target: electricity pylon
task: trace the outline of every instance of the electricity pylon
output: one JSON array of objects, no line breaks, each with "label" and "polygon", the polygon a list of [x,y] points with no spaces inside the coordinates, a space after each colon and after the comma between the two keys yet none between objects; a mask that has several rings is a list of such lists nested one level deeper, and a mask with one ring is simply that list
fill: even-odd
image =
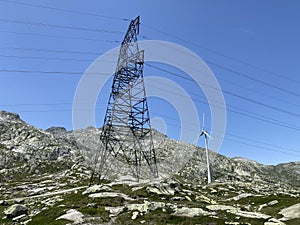
[{"label": "electricity pylon", "polygon": [[210,164],[209,159],[208,142],[208,138],[212,139],[212,138],[205,129],[204,126],[204,113],[203,116],[202,130],[201,134],[198,136],[200,137],[204,135],[205,141],[206,154],[207,168],[207,172],[208,184],[212,183],[211,182],[211,177]]},{"label": "electricity pylon", "polygon": [[152,175],[157,178],[158,174],[156,163],[156,158],[153,141],[148,106],[143,77],[144,51],[139,49],[137,38],[139,32],[140,18],[138,17],[131,21],[129,27],[121,45],[119,55],[116,71],[114,75],[112,87],[107,107],[101,134],[100,138],[102,145],[96,157],[90,183],[93,182],[95,174],[98,174],[98,182],[99,184],[109,166],[109,156],[116,160],[121,161],[134,168],[133,174],[139,181],[140,175],[140,170],[141,166],[148,166]]}]

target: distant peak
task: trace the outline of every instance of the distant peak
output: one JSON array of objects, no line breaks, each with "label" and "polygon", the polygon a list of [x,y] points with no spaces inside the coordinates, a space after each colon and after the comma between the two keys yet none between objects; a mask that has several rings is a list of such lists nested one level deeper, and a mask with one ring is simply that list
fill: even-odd
[{"label": "distant peak", "polygon": [[235,161],[245,162],[257,164],[259,163],[257,162],[256,161],[241,157],[234,157],[231,159]]},{"label": "distant peak", "polygon": [[21,119],[19,115],[15,113],[5,111],[1,110],[0,111],[0,120],[5,120],[3,121],[12,120],[19,120]]},{"label": "distant peak", "polygon": [[44,131],[54,134],[62,133],[66,133],[67,132],[66,128],[62,127],[57,127],[53,126],[49,128]]}]

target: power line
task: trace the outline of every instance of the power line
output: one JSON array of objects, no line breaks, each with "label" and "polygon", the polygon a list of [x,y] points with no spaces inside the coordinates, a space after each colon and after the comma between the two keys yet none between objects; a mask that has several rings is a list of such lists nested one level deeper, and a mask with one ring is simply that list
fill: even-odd
[{"label": "power line", "polygon": [[[300,152],[300,151],[295,149],[284,147],[279,145],[269,144],[269,143],[258,140],[253,139],[249,138],[242,137],[242,136],[227,132],[226,131],[226,135],[227,135],[238,138],[249,141],[257,143],[259,143],[273,147],[278,148],[285,149],[289,151],[296,152]],[[178,121],[178,119],[173,118],[169,116],[168,116],[155,112],[153,114],[165,117],[166,118],[171,120]],[[196,127],[194,123],[188,123],[183,121],[182,123],[184,123],[194,127]],[[221,131],[214,129],[210,129],[219,133],[221,133]],[[174,126],[181,128],[181,127],[176,124],[171,124]]]},{"label": "power line", "polygon": [[244,90],[246,90],[257,94],[261,94],[262,96],[270,98],[283,103],[294,106],[294,107],[297,106],[295,107],[300,107],[300,104],[298,104],[294,102],[290,102],[274,96],[262,91],[256,90],[254,90],[250,88],[243,86],[238,83],[230,81],[226,79],[218,77],[218,80],[221,80],[225,82],[240,88]]},{"label": "power line", "polygon": [[[215,50],[196,43],[182,38],[173,34],[163,31],[152,26],[147,25],[143,23],[141,23],[141,25],[147,28],[149,28],[156,31],[157,32],[162,34],[173,38],[183,42],[186,43],[188,43],[207,51],[231,60],[237,62],[241,64],[249,67],[258,71],[259,71],[273,75],[289,81],[293,83],[299,83],[300,85],[300,81],[293,79],[287,77],[282,75],[268,70],[252,64],[236,58],[226,55],[220,52]],[[151,39],[153,38],[149,38],[144,35],[143,37],[147,39]]]},{"label": "power line", "polygon": [[[96,53],[90,52],[74,51],[58,50],[40,49],[26,48],[6,47],[1,47],[0,45],[0,49],[19,50],[31,51],[44,52],[65,53],[75,54],[92,55],[98,55],[98,56],[103,54],[105,53]],[[268,97],[287,104],[299,107],[300,105],[296,103],[292,103],[273,96],[266,94],[268,93],[263,93],[256,90],[255,91],[246,87],[244,87],[238,84],[228,80],[222,78],[218,78],[220,79],[231,84],[247,90],[252,92],[259,93],[263,94]],[[9,56],[1,55],[1,57],[23,58],[37,59],[48,60],[58,60],[79,61],[92,61],[88,59],[82,59],[62,58],[47,58],[39,57],[23,56],[7,55]],[[238,74],[243,74],[237,71],[233,70],[232,70],[221,65],[209,61],[208,63],[216,66],[221,67],[227,70],[230,70],[230,72]],[[264,85],[269,86],[270,86],[269,83],[264,82]],[[298,95],[299,94],[293,93],[294,95]]]},{"label": "power line", "polygon": [[[288,124],[282,121],[276,120],[267,116],[259,115],[256,116],[253,112],[251,112],[244,110],[243,109],[244,113],[233,109],[227,108],[228,111],[241,115],[252,118],[269,123],[276,125],[282,126],[288,128],[299,130],[296,126]],[[66,71],[51,71],[31,70],[5,70],[1,69],[0,72],[19,73],[29,73],[48,74],[54,74],[73,75],[82,75],[83,73],[84,72],[80,72],[72,71],[74,72]],[[106,75],[108,74],[102,73],[89,73],[92,75]],[[199,99],[192,99],[195,101],[202,102],[200,103],[208,104],[208,103],[204,101],[200,101]],[[216,105],[214,105],[218,107],[220,106]],[[178,93],[173,93],[176,94]]]},{"label": "power line", "polygon": [[95,53],[91,52],[75,51],[60,50],[54,49],[44,49],[28,48],[12,47],[8,47],[0,46],[0,49],[17,50],[31,51],[38,52],[45,52],[62,53],[78,54],[91,55],[101,55],[105,53]]},{"label": "power line", "polygon": [[[281,126],[286,126],[286,128],[290,128],[298,130],[300,130],[300,127],[269,117],[252,112],[249,111],[242,108],[238,107],[228,104],[226,104],[226,109],[227,110],[234,113],[245,116],[250,118],[255,119],[262,121]],[[198,99],[199,98],[206,99],[205,97],[191,92],[186,92],[190,95],[196,96],[197,98],[197,99],[193,98],[191,98],[193,101],[202,103],[208,105],[207,101],[202,101]],[[165,89],[158,88],[157,86],[153,86],[148,84],[148,85],[158,89],[160,89],[166,92],[168,92],[174,94],[178,96],[182,96],[183,97],[188,98],[187,96],[181,95],[176,92],[172,92]],[[218,104],[211,104],[219,108],[225,109],[225,108],[221,107],[218,105],[220,102],[215,101],[211,101]],[[167,86],[172,87],[172,86],[165,84],[163,85]]]},{"label": "power line", "polygon": [[[226,105],[226,110],[233,113],[244,116],[250,118],[265,122],[270,124],[295,130],[300,130],[300,127],[293,125],[295,124],[290,124],[283,121],[279,120],[263,115],[258,114],[244,109],[239,107],[233,106],[229,104]],[[208,105],[207,101],[202,101],[198,99],[199,98],[206,99],[205,97],[191,92],[186,92],[190,95],[197,97],[197,98],[191,98],[193,101]],[[148,86],[151,86],[155,88],[160,89],[166,92],[187,98],[189,98],[189,97],[182,95],[178,94],[177,92],[173,92],[168,90],[159,88],[159,87],[148,84]],[[225,108],[219,106],[217,101],[211,101],[217,103],[215,104],[211,104],[213,105],[220,108],[225,109]],[[164,85],[172,88],[174,88],[173,87],[167,84]],[[66,73],[64,72],[59,72],[62,73]],[[97,75],[96,72],[95,75]],[[103,74],[106,75],[108,74]]]},{"label": "power line", "polygon": [[[260,67],[254,65],[244,61],[224,54],[218,51],[209,48],[190,41],[184,39],[173,34],[163,31],[152,26],[147,25],[143,23],[141,23],[141,25],[147,28],[149,28],[167,36],[171,37],[184,42],[189,43],[202,49],[204,49],[211,52],[231,60],[235,61],[252,68],[263,72],[268,73],[281,78],[288,80],[292,82],[300,83],[300,81],[295,80],[290,78],[288,78],[280,74],[272,72]],[[130,19],[126,18],[110,16],[85,12],[78,11],[65,9],[62,9],[54,7],[39,5],[28,3],[14,1],[8,0],[0,0],[0,1],[10,3],[29,6],[59,11],[84,15],[97,17],[111,19],[125,21],[130,21]]]},{"label": "power line", "polygon": [[54,57],[56,58],[46,57],[39,57],[25,56],[9,55],[4,55],[0,54],[0,57],[11,58],[28,59],[45,60],[53,60],[70,61],[77,61],[90,62],[94,60],[90,59],[92,60],[79,59],[77,59],[71,58],[73,59],[67,58],[60,58]]},{"label": "power line", "polygon": [[[244,140],[250,141],[255,143],[259,143],[273,147],[290,151],[298,153],[300,153],[300,151],[293,149],[284,147],[277,145],[271,144],[257,140],[252,139],[248,138],[242,137],[241,136],[226,132],[225,134],[233,137],[237,137]],[[229,141],[230,141],[242,144],[249,146],[249,145],[270,151],[282,153],[289,155],[300,156],[300,155],[294,153],[290,153],[273,149],[262,146],[261,146],[254,144],[250,144],[243,142],[231,139],[229,139],[225,136],[224,140]],[[172,124],[168,123],[168,125],[174,126],[178,128],[182,128],[176,124]],[[174,118],[170,118],[172,119],[177,121],[178,120]],[[192,124],[190,125],[194,126],[196,125]],[[157,113],[151,113],[153,114],[157,114]],[[162,115],[160,114],[158,114],[158,115]],[[185,123],[184,121],[183,123]]]},{"label": "power line", "polygon": [[[263,106],[270,109],[283,113],[293,116],[297,118],[300,118],[300,114],[287,111],[288,110],[281,109],[277,107],[260,102],[256,100],[254,100],[244,96],[241,96],[230,91],[222,89],[222,90],[218,88],[208,85],[204,83],[198,83],[196,84],[201,84],[213,89],[214,89],[232,96],[249,102],[253,103],[257,105]],[[158,70],[165,72],[178,77],[194,82],[196,82],[196,81],[192,79],[181,75],[164,69],[156,66],[150,65],[152,64],[144,63],[147,65]]]},{"label": "power line", "polygon": [[89,28],[87,27],[75,26],[61,25],[45,23],[29,21],[20,20],[16,20],[10,19],[0,18],[1,23],[2,22],[9,23],[22,24],[36,26],[48,27],[62,29],[74,30],[92,32],[108,33],[115,34],[123,34],[123,32],[104,29]]},{"label": "power line", "polygon": [[[57,10],[69,12],[73,12],[82,14],[91,15],[93,14],[87,13],[83,13],[69,10],[65,10],[57,9],[50,7],[38,6],[31,4],[24,3],[14,2],[14,3],[26,5],[29,5],[43,8],[47,8]],[[8,2],[12,2],[14,1],[1,0],[0,1]],[[67,60],[73,60],[71,59],[64,59]],[[286,79],[288,78],[285,77],[281,77]],[[98,15],[92,15],[95,16],[100,16]],[[127,19],[122,19],[125,20],[129,20]],[[115,19],[119,19],[121,18],[117,18]],[[299,96],[298,93],[297,96]],[[87,61],[86,59],[85,61]],[[57,73],[56,71],[55,73]],[[74,74],[73,72],[72,74]]]},{"label": "power line", "polygon": [[34,33],[19,32],[11,31],[6,31],[0,30],[0,32],[5,33],[17,34],[33,36],[41,37],[54,38],[64,39],[73,40],[81,40],[97,42],[105,42],[116,43],[120,43],[120,41],[112,40],[107,40],[95,39],[89,38],[75,37],[71,37],[55,35],[40,34]]},{"label": "power line", "polygon": [[107,74],[105,73],[100,73],[102,72],[96,73],[87,73],[83,72],[69,71],[52,71],[34,70],[25,70],[7,69],[0,69],[0,72],[13,73],[34,73],[43,74],[47,74],[70,75],[81,75],[85,74],[96,75],[107,76]]},{"label": "power line", "polygon": [[231,139],[224,139],[225,141],[229,141],[245,145],[250,146],[257,147],[255,148],[263,149],[269,151],[276,152],[288,155],[296,156],[300,157],[300,155],[298,154],[293,153],[289,153],[284,151],[277,150],[265,147],[254,144],[244,142]]},{"label": "power line", "polygon": [[87,12],[83,12],[72,10],[58,8],[47,6],[33,4],[29,3],[19,2],[8,0],[0,0],[0,1],[5,2],[22,5],[28,6],[41,8],[48,9],[52,10],[65,12],[78,14],[90,16],[102,18],[117,20],[126,21],[130,21],[130,19],[119,17],[110,16],[98,14],[89,13]]},{"label": "power line", "polygon": [[204,60],[209,64],[210,64],[227,71],[237,75],[261,84],[268,86],[286,93],[294,95],[298,97],[300,97],[300,94],[293,92],[283,88],[277,86],[272,84],[273,83],[263,81],[252,77],[246,74],[233,70],[229,68],[213,62],[208,60]]},{"label": "power line", "polygon": [[[286,93],[294,95],[298,97],[300,97],[300,95],[299,94],[277,86],[272,84],[268,82],[263,81],[252,77],[248,75],[231,69],[213,62],[206,60],[208,63],[218,67],[222,69],[230,72],[248,79],[265,85],[276,89]],[[29,23],[31,25],[47,26],[60,28],[69,29],[77,29],[89,31],[107,32],[111,32],[113,33],[116,31],[100,30],[95,29],[91,28],[79,27],[60,25],[55,25],[42,23],[32,22],[28,22],[12,20],[0,19],[1,22],[1,20],[3,21],[20,23],[25,24]]]},{"label": "power line", "polygon": [[[272,147],[278,148],[285,149],[289,151],[297,152],[299,153],[300,151],[295,149],[285,147],[278,145],[276,145],[265,142],[259,140],[255,140],[247,137],[246,139],[246,137],[242,137],[242,136],[226,132],[226,136],[227,135],[238,138],[249,141],[262,144]],[[221,131],[217,131],[216,130],[214,131],[219,132]]]},{"label": "power line", "polygon": [[[0,57],[11,58],[26,59],[43,60],[49,60],[70,61],[77,61],[88,62],[99,61],[94,59],[82,59],[66,58],[50,57],[38,57],[26,56],[10,55],[4,55],[0,54]],[[103,62],[116,62],[114,61],[108,61],[100,60],[102,63]]]},{"label": "power line", "polygon": [[[295,96],[300,97],[300,94],[293,92],[270,83],[271,82],[268,82],[254,78],[251,76],[229,68],[214,62],[204,59],[207,63],[215,66],[232,73],[237,75],[241,77],[243,77],[247,79],[264,85],[286,93],[289,94],[291,94]],[[191,57],[191,56],[197,59],[198,59],[197,56],[192,55],[188,53],[180,51],[177,49],[171,46],[166,45],[163,43],[161,43],[159,44],[169,48],[172,48],[177,51],[181,54],[185,54]]]},{"label": "power line", "polygon": [[[266,122],[272,125],[276,125],[282,127],[288,128],[290,129],[299,131],[300,129],[300,127],[294,126],[296,125],[291,124],[278,120],[266,116],[260,115],[255,115],[255,113],[244,110],[239,111],[226,107],[226,110],[233,113],[261,121]],[[155,86],[152,86],[158,89],[160,89],[166,92],[176,94],[176,96],[188,97],[181,95],[175,92],[168,91],[164,89],[159,88]],[[198,99],[191,98],[193,101],[201,103],[208,105],[209,104],[205,101],[202,101]],[[218,106],[220,105],[213,104],[212,105],[217,107],[220,108],[225,109],[225,108]]]},{"label": "power line", "polygon": [[[264,149],[268,151],[276,152],[286,154],[286,155],[299,156],[300,158],[300,155],[294,153],[290,153],[285,151],[282,151],[270,148],[263,146],[262,146],[255,144],[248,143],[232,139],[226,137],[225,136],[224,141],[228,141],[237,143],[242,144],[248,146],[252,146],[260,149]],[[290,148],[281,147],[274,145],[277,149],[278,148],[286,150],[291,151],[290,149]],[[176,124],[167,124],[178,128],[182,128]],[[300,153],[300,151],[294,150],[292,150],[292,152]],[[247,138],[242,138],[245,140],[247,140]],[[213,137],[217,137],[219,136],[215,136]],[[254,141],[256,140],[251,139]],[[228,135],[231,136],[233,135]],[[270,145],[272,144],[267,144]],[[227,133],[226,134],[227,136]]]},{"label": "power line", "polygon": [[[238,98],[257,104],[274,110],[294,116],[298,118],[300,117],[300,114],[287,111],[288,110],[281,109],[277,107],[254,100],[247,97],[246,97],[239,95],[227,90],[223,90],[217,89],[225,93]],[[52,60],[59,60],[78,61],[86,61],[90,62],[94,60],[77,59],[63,58],[53,58],[45,57],[47,58],[38,57],[24,56],[4,55],[0,55],[0,57],[4,57],[21,58],[35,59]],[[147,65],[154,68],[168,73],[174,75],[181,77],[181,78],[189,80],[194,81],[193,79],[189,79],[186,77],[180,75],[152,65],[145,63]],[[26,72],[23,70],[0,70],[0,72]],[[54,71],[56,72],[46,71],[48,72],[42,71],[40,72],[43,73],[53,73],[60,74],[63,72]],[[210,86],[202,83],[202,84],[210,87],[216,89],[216,88]],[[37,71],[32,71],[33,73],[37,73]],[[72,74],[79,74],[77,73],[76,73],[72,72]],[[66,72],[66,74],[69,74],[70,72]]]},{"label": "power line", "polygon": [[[67,71],[52,71],[32,70],[18,70],[2,69],[0,72],[15,73],[31,73],[48,74],[52,74],[77,75],[82,75],[83,73],[84,72],[80,72],[72,71],[73,72]],[[222,91],[225,93],[230,93],[230,95],[240,98],[247,101],[254,102],[259,105],[261,105],[268,108],[274,109],[274,110],[289,114],[295,116],[294,113],[274,107],[264,103],[261,103],[257,101],[250,99],[246,97],[240,96],[231,92],[224,90]],[[174,73],[155,66],[145,63],[145,64],[149,66],[163,71],[171,74],[176,75],[182,78],[196,82],[193,80],[188,78]],[[250,115],[243,113],[243,115],[247,115],[247,117],[257,118],[257,117],[252,115],[253,113]],[[92,73],[95,75],[106,75],[108,74],[98,73]],[[235,110],[231,110],[232,112],[237,113],[236,111]],[[267,120],[265,120],[260,118],[260,120],[265,121]],[[272,122],[277,122],[273,120]],[[241,114],[239,111],[238,113]],[[247,112],[250,113],[252,112]]]},{"label": "power line", "polygon": [[[233,108],[237,108],[239,110],[235,110],[228,107],[226,109],[227,111],[240,115],[250,118],[254,119],[268,123],[272,125],[276,125],[278,126],[287,128],[298,131],[300,130],[300,127],[287,123],[283,121],[277,120],[273,118],[262,115],[256,114],[240,108],[228,105],[229,106]],[[192,98],[191,98],[193,101],[208,105],[207,101],[202,101],[197,98],[198,99]],[[186,96],[178,94],[178,93],[170,91],[165,89],[161,89],[162,90],[169,93],[175,94],[178,96],[186,97]],[[10,105],[0,105],[1,106],[17,106],[17,104],[12,104]],[[66,73],[69,74],[80,74],[82,73],[71,72]],[[201,98],[205,98],[203,97],[192,93],[192,95],[194,95]],[[60,73],[64,74],[67,72],[52,72],[55,73]],[[220,106],[216,104],[211,104],[217,107],[221,107]],[[36,105],[34,104],[25,104],[28,105]],[[49,73],[49,70],[44,72]],[[156,86],[153,86],[154,87],[160,89]],[[148,87],[153,85],[149,85],[148,83]],[[32,71],[28,71],[29,73]],[[73,103],[69,103],[67,104],[71,104]],[[108,74],[103,74],[106,75]],[[63,103],[58,103],[61,104]]]}]

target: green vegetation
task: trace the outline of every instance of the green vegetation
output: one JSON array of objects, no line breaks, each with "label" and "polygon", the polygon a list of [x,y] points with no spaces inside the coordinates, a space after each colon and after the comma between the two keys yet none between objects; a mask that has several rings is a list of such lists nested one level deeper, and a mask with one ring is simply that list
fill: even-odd
[{"label": "green vegetation", "polygon": [[[55,205],[43,211],[34,217],[33,218],[29,225],[52,224],[64,224],[68,223],[64,220],[54,220],[64,214],[67,210],[72,209],[77,210],[82,213],[86,216],[96,216],[101,217],[102,220],[108,222],[109,220],[109,215],[107,211],[105,211],[104,206],[113,206],[120,205],[122,200],[115,198],[111,199],[107,198],[103,198],[91,199],[87,195],[83,195],[80,192],[76,193],[72,193],[63,195],[64,200],[56,203]],[[89,207],[90,202],[95,204],[91,204]]]}]

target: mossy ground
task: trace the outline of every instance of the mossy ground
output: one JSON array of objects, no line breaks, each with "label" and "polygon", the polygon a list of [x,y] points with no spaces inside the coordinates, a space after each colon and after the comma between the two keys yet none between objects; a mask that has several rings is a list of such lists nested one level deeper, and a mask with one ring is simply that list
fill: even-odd
[{"label": "mossy ground", "polygon": [[[263,196],[254,196],[241,199],[237,201],[232,200],[226,201],[232,197],[238,195],[239,187],[235,187],[229,190],[227,186],[217,192],[211,191],[218,187],[195,187],[187,185],[181,185],[181,190],[188,190],[185,192],[175,193],[175,197],[181,197],[181,200],[174,200],[172,195],[160,195],[149,193],[145,186],[132,192],[132,187],[124,184],[111,185],[112,192],[124,193],[134,200],[126,201],[123,197],[105,198],[91,198],[87,195],[82,194],[83,189],[64,194],[60,194],[55,197],[62,199],[51,206],[44,205],[40,202],[56,196],[56,195],[34,199],[26,199],[23,203],[29,207],[29,213],[36,209],[40,209],[45,208],[41,212],[31,218],[32,220],[27,224],[32,225],[44,224],[65,225],[71,221],[55,219],[64,214],[70,209],[74,209],[84,214],[85,222],[92,224],[98,224],[110,222],[109,212],[104,209],[108,207],[124,206],[128,203],[144,203],[144,200],[158,202],[162,202],[174,204],[180,206],[200,208],[206,210],[208,203],[200,199],[196,201],[196,195],[187,193],[199,193],[221,204],[229,205],[238,207],[243,210],[257,212],[259,205],[266,204],[274,200],[279,201],[276,205],[264,207],[260,212],[267,214],[275,218],[280,218],[279,210],[300,202],[298,198],[282,194],[274,194]],[[131,219],[133,211],[129,211],[125,209],[118,216],[113,224],[141,224],[142,221],[145,224],[181,224],[222,225],[226,222],[239,222],[242,224],[261,225],[268,220],[260,219],[255,219],[240,217],[225,211],[216,211],[214,216],[204,216],[188,217],[171,215],[174,211],[168,207],[160,208],[138,216],[135,220]],[[72,188],[78,186],[84,186],[88,184],[88,178],[82,178],[75,173],[71,173],[67,176],[54,176],[48,175],[42,176],[36,175],[22,180],[14,181],[4,184],[8,187],[12,188],[22,184],[25,185],[32,185],[41,183],[49,179],[55,183],[66,184],[62,189]],[[12,224],[11,219],[1,219],[4,218],[3,212],[7,206],[0,206],[0,220],[0,225]],[[300,219],[286,221],[286,225],[300,225]],[[14,191],[12,196],[17,197],[21,197],[25,195],[23,192]],[[185,198],[185,196],[189,196],[192,202]],[[242,190],[246,193],[250,190]],[[110,183],[107,180],[105,184]]]}]

